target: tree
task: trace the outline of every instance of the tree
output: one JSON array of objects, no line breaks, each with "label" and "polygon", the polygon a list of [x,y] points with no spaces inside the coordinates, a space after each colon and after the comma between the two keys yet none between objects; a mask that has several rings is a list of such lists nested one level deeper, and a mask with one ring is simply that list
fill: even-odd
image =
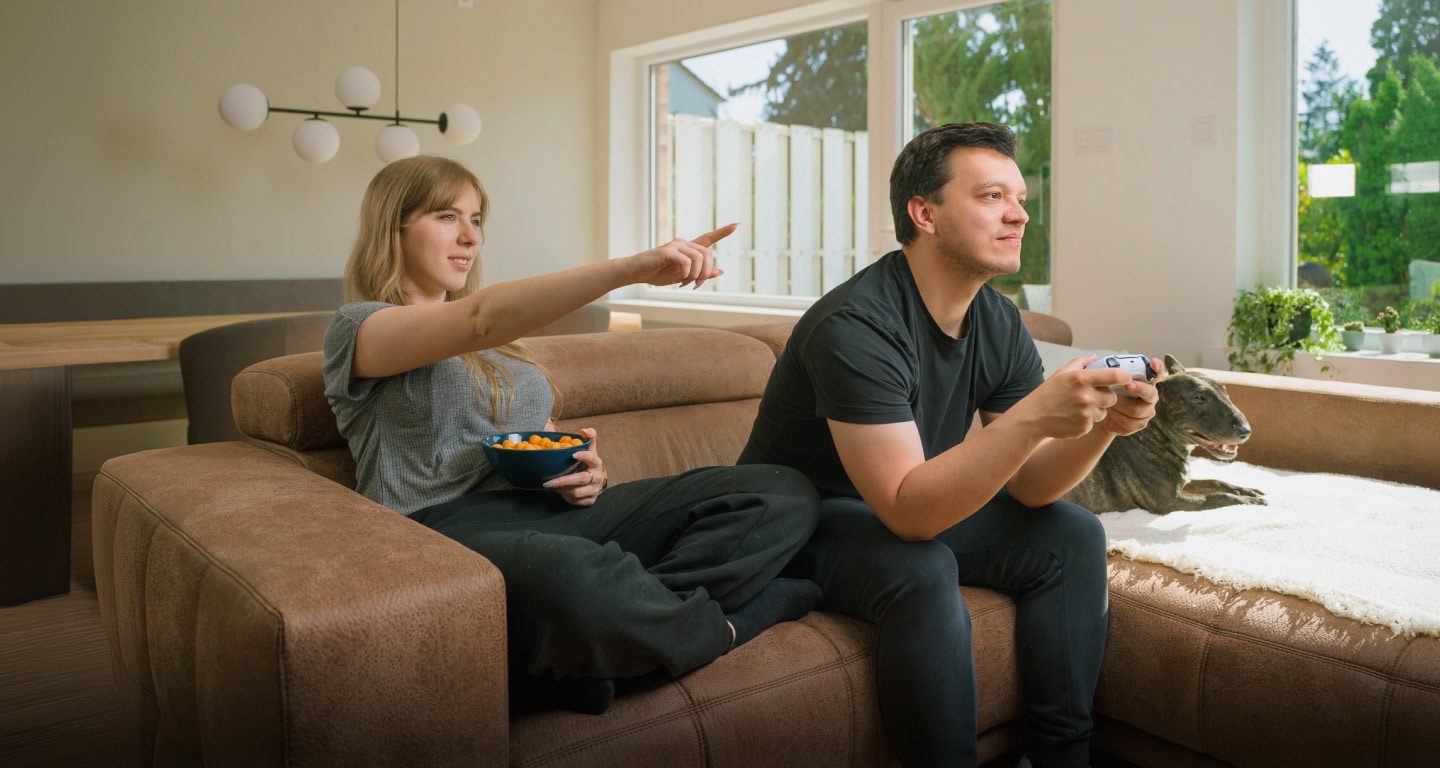
[{"label": "tree", "polygon": [[1338,199],[1347,253],[1344,268],[1344,281],[1351,286],[1389,285],[1404,282],[1407,269],[1400,238],[1404,211],[1404,200],[1390,193],[1390,166],[1394,161],[1392,128],[1396,120],[1403,93],[1398,73],[1390,67],[1384,79],[1374,86],[1371,98],[1355,102],[1347,114],[1342,133],[1342,145],[1351,148],[1356,164],[1356,196]]},{"label": "tree", "polygon": [[1398,67],[1401,84],[1407,83],[1411,73],[1411,63],[1416,56],[1434,61],[1440,60],[1440,0],[1381,0],[1378,17],[1371,28],[1371,42],[1377,54],[1376,64],[1367,75],[1372,95],[1385,78],[1387,69],[1392,66]]},{"label": "tree", "polygon": [[766,121],[780,124],[838,128],[851,131],[866,130],[867,98],[867,28],[864,21],[848,25],[817,30],[787,37],[785,50],[773,63],[766,79],[731,88],[729,96],[759,88],[765,91],[767,102],[763,115]]},{"label": "tree", "polygon": [[[1401,95],[1397,118],[1393,129],[1392,162],[1409,164],[1432,163],[1440,159],[1440,75],[1435,60],[1417,56],[1408,61],[1409,77]],[[1440,198],[1433,190],[1419,193],[1411,192],[1397,195],[1403,202],[1400,247],[1406,271],[1397,276],[1399,282],[1408,282],[1408,263],[1415,260],[1434,260],[1440,251]]]},{"label": "tree", "polygon": [[952,122],[987,121],[1011,126],[1018,136],[1016,160],[1029,185],[1031,218],[1022,247],[1021,272],[994,281],[1007,286],[1049,282],[1049,196],[1051,144],[1051,93],[1052,29],[1050,0],[1015,0],[985,7],[926,17],[915,21],[913,35],[916,130]]},{"label": "tree", "polygon": [[1351,103],[1360,97],[1358,84],[1340,72],[1340,64],[1328,42],[1323,40],[1304,67],[1309,76],[1307,86],[1302,95],[1305,106],[1299,125],[1299,144],[1301,161],[1309,163],[1324,163],[1336,156],[1341,150],[1340,138],[1341,126]]}]

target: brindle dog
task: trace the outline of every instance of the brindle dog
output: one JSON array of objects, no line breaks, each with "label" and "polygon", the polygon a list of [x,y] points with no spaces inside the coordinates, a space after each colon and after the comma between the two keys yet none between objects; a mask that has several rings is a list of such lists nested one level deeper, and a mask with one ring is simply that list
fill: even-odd
[{"label": "brindle dog", "polygon": [[1239,504],[1265,504],[1262,492],[1211,479],[1189,480],[1189,460],[1192,446],[1199,445],[1222,462],[1235,459],[1239,445],[1247,440],[1252,432],[1247,420],[1231,401],[1222,385],[1204,374],[1186,369],[1173,356],[1165,355],[1166,375],[1155,382],[1160,396],[1155,415],[1146,428],[1130,436],[1116,437],[1088,477],[1064,497],[1097,513],[1141,508],[1160,515],[1179,510],[1199,510]]}]

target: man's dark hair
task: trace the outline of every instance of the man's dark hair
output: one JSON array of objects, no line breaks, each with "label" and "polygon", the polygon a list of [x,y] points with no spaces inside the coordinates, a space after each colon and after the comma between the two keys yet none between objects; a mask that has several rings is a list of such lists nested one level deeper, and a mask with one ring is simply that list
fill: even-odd
[{"label": "man's dark hair", "polygon": [[917,196],[943,203],[940,190],[951,178],[949,159],[951,152],[957,148],[980,147],[994,150],[1014,159],[1016,137],[1010,127],[984,122],[946,124],[926,130],[915,137],[900,152],[894,164],[890,178],[890,197],[897,241],[903,245],[912,242],[919,234],[908,212],[908,201]]}]

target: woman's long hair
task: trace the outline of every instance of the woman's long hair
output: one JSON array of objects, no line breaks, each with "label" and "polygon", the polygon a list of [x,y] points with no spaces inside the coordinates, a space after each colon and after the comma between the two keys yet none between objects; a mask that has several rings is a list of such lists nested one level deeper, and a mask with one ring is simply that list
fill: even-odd
[{"label": "woman's long hair", "polygon": [[[379,301],[397,305],[409,304],[402,285],[404,261],[401,244],[402,227],[415,214],[423,215],[448,208],[469,188],[478,193],[481,241],[489,207],[488,197],[478,177],[458,162],[446,158],[422,155],[389,163],[370,181],[361,204],[359,231],[345,270],[345,301]],[[510,371],[474,351],[461,355],[479,391],[482,376],[490,394],[490,408],[498,423],[503,423],[513,406],[514,384]],[[554,396],[554,386],[549,373],[523,344],[514,342],[495,348],[498,353],[537,366],[545,376]],[[481,288],[481,262],[478,255],[462,289],[446,293],[446,302],[472,295]]]}]

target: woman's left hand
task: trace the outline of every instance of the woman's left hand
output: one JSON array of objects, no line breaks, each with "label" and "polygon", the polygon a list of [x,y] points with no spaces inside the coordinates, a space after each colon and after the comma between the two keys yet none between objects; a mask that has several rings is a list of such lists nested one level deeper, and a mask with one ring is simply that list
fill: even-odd
[{"label": "woman's left hand", "polygon": [[568,503],[578,506],[592,506],[606,485],[606,477],[602,462],[598,455],[598,445],[596,429],[583,427],[579,432],[590,441],[590,450],[580,451],[574,454],[574,458],[582,462],[586,467],[546,482],[544,487],[562,496]]}]

